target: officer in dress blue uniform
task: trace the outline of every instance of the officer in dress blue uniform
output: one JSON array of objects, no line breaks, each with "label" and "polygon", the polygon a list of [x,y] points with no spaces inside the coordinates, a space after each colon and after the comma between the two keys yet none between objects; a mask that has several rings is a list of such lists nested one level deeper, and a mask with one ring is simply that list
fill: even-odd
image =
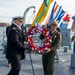
[{"label": "officer in dress blue uniform", "polygon": [[25,57],[25,53],[24,55],[25,52],[24,51],[28,49],[27,46],[25,48],[24,43],[23,45],[25,38],[24,40],[24,36],[22,32],[21,27],[23,22],[23,18],[19,16],[14,18],[13,17],[13,22],[12,22],[10,30],[7,36],[8,40],[7,41],[7,45],[6,58],[10,60],[8,61],[10,61],[12,66],[11,69],[7,75],[19,75],[19,74],[21,67],[21,59],[22,61]]},{"label": "officer in dress blue uniform", "polygon": [[[42,61],[44,73],[44,75],[53,75],[54,71],[54,61],[57,49],[58,49],[61,43],[61,38],[62,40],[61,35],[61,34],[58,30],[57,32],[57,27],[58,25],[56,21],[54,21],[50,24],[48,25],[50,25],[50,29],[49,30],[50,34],[52,37],[51,49],[50,47],[47,51],[47,53],[43,54],[42,57]],[[44,39],[44,37],[42,33],[40,36],[40,39]]]}]

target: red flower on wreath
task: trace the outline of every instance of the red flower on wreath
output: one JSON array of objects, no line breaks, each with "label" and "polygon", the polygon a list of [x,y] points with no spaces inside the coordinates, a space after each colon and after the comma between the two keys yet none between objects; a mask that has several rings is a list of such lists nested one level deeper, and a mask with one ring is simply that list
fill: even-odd
[{"label": "red flower on wreath", "polygon": [[[28,30],[27,35],[28,33],[28,37],[27,41],[30,48],[31,48],[33,52],[41,54],[46,53],[46,50],[50,48],[51,46],[52,38],[49,33],[49,32],[46,28],[42,29],[37,27],[38,26],[34,26],[34,27]],[[37,47],[34,42],[33,39],[32,35],[36,33],[40,33],[38,32],[42,32],[44,36],[44,40],[45,40],[42,46]]]}]

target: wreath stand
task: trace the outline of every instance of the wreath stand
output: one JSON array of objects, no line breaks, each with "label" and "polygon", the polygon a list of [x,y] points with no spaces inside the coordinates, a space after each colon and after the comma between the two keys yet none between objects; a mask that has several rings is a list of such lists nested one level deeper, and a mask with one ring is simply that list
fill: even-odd
[{"label": "wreath stand", "polygon": [[[33,64],[31,56],[31,50],[28,50],[29,55],[30,59],[30,61],[32,69],[33,75],[35,75]],[[26,44],[25,47],[27,44],[26,40],[28,37],[26,33],[26,28],[26,27],[23,28],[23,29],[25,32],[24,31],[25,40],[24,44]]]},{"label": "wreath stand", "polygon": [[35,75],[33,64],[31,56],[31,52],[29,50],[29,55],[31,64],[33,75]]}]

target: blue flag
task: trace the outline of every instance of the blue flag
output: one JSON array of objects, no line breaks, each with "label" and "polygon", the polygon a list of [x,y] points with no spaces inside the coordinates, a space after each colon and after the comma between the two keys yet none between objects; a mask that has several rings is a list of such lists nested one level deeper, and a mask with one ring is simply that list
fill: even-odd
[{"label": "blue flag", "polygon": [[58,23],[59,23],[62,18],[65,14],[65,11],[62,9],[57,19],[56,19]]}]

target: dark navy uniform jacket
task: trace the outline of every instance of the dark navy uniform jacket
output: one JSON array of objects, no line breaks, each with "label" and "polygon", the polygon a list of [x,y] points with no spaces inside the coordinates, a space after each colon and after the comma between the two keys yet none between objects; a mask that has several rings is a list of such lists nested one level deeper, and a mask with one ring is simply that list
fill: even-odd
[{"label": "dark navy uniform jacket", "polygon": [[18,57],[18,56],[22,58],[20,59],[24,59],[25,57],[24,50],[25,52],[25,46],[23,45],[24,39],[23,33],[22,32],[16,25],[12,24],[10,28],[11,28],[7,36],[7,48],[6,57],[7,59],[11,59],[13,57]]}]

